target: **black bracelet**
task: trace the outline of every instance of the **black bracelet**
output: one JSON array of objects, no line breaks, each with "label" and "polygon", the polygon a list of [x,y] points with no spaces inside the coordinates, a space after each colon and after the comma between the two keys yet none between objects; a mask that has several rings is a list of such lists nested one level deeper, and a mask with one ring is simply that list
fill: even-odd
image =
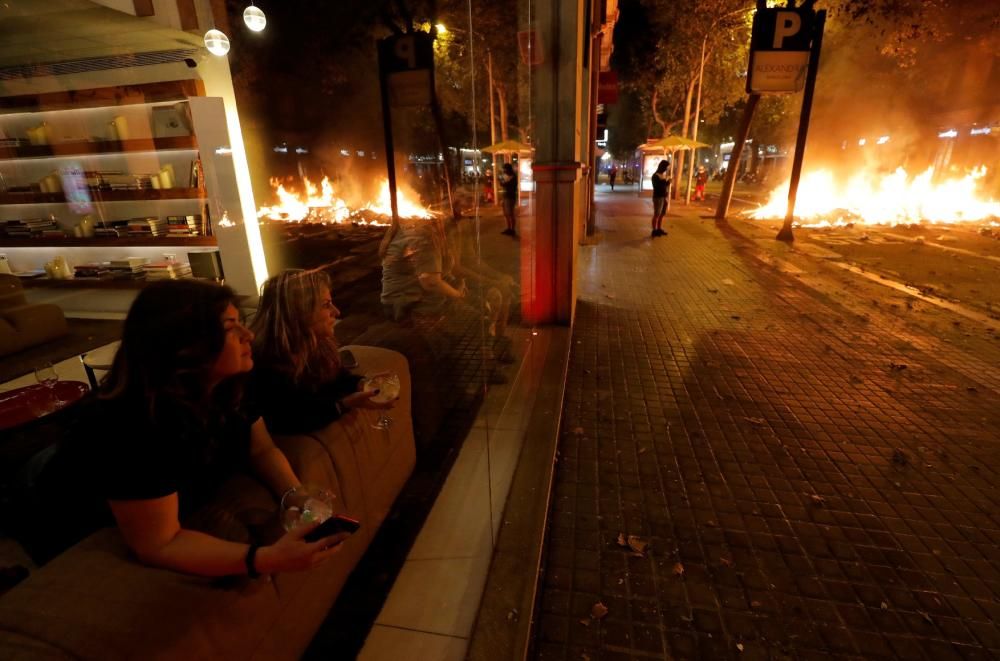
[{"label": "black bracelet", "polygon": [[260,547],[258,544],[253,543],[249,545],[249,547],[245,558],[245,562],[248,578],[255,579],[261,577],[255,566],[255,560],[256,554]]}]

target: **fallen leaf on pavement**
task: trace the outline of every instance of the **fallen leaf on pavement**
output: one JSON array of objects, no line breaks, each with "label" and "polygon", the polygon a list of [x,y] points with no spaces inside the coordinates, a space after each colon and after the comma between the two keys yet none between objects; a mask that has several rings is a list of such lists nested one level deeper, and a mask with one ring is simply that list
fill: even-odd
[{"label": "fallen leaf on pavement", "polygon": [[732,567],[734,563],[733,562],[732,560],[726,557],[720,557],[720,562],[726,567]]},{"label": "fallen leaf on pavement", "polygon": [[674,574],[678,576],[683,576],[685,571],[683,564],[679,562],[674,564],[673,570]]},{"label": "fallen leaf on pavement", "polygon": [[880,605],[881,609],[883,610],[887,610],[888,608],[889,607],[887,602],[886,601],[882,601]]},{"label": "fallen leaf on pavement", "polygon": [[595,620],[599,620],[603,618],[607,615],[609,611],[606,605],[599,601],[592,606],[591,613],[591,618]]},{"label": "fallen leaf on pavement", "polygon": [[648,542],[637,536],[629,535],[627,538],[627,544],[633,551],[640,554],[644,554],[649,545]]},{"label": "fallen leaf on pavement", "polygon": [[816,494],[810,496],[813,503],[818,504],[816,505],[822,506],[826,502],[823,496]]},{"label": "fallen leaf on pavement", "polygon": [[627,547],[628,543],[625,535],[623,532],[619,532],[617,539],[617,544],[621,547]]},{"label": "fallen leaf on pavement", "polygon": [[580,624],[586,627],[590,626],[592,620],[591,620],[587,618],[581,618],[579,621]]},{"label": "fallen leaf on pavement", "polygon": [[738,650],[738,651],[743,652],[744,650],[744,646],[742,643],[738,643],[736,646]]}]

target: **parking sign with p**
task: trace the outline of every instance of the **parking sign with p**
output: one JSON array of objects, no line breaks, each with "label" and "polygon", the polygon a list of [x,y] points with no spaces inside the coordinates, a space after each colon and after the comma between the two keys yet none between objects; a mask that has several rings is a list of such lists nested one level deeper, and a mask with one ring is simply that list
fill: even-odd
[{"label": "parking sign with p", "polygon": [[804,86],[808,65],[811,45],[814,34],[815,13],[812,9],[796,8],[769,8],[756,10],[753,22],[747,84],[747,92],[753,94],[800,92]]}]

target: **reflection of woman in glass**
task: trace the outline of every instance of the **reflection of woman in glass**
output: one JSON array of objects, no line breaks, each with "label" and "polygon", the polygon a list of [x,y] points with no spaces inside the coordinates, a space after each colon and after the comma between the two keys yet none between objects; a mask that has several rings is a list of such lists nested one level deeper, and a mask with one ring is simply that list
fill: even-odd
[{"label": "reflection of woman in glass", "polygon": [[518,183],[511,163],[506,163],[503,167],[500,175],[499,180],[503,194],[503,211],[506,223],[506,229],[500,233],[511,236],[516,236],[516,232],[515,227],[516,217],[515,213],[517,204],[518,188]]},{"label": "reflection of woman in glass", "polygon": [[[210,576],[268,573],[307,569],[330,557],[343,536],[333,536],[311,544],[302,538],[313,526],[294,529],[269,546],[230,541],[186,527],[183,522],[213,500],[217,489],[233,474],[248,468],[277,498],[300,482],[283,453],[274,444],[262,418],[242,397],[241,379],[252,368],[251,345],[253,334],[241,323],[234,293],[229,288],[190,280],[152,283],[137,296],[124,323],[121,346],[91,408],[85,412],[73,438],[63,446],[39,479],[40,494],[73,493],[45,510],[44,525],[59,529],[64,546],[113,521],[127,544],[142,563],[191,574]],[[61,551],[49,545],[47,553]]]},{"label": "reflection of woman in glass", "polygon": [[270,278],[263,286],[257,313],[252,323],[255,366],[252,375],[252,391],[269,429],[276,434],[308,433],[325,427],[353,408],[388,408],[392,404],[378,404],[369,400],[377,393],[359,391],[361,379],[342,368],[333,326],[340,312],[333,304],[329,277],[321,270],[289,270]]}]

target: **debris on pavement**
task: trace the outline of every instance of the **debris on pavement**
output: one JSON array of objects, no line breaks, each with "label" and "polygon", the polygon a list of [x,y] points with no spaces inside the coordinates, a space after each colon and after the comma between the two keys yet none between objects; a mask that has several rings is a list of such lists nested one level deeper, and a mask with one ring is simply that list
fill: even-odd
[{"label": "debris on pavement", "polygon": [[606,605],[602,602],[598,600],[592,607],[590,615],[591,619],[596,620],[600,620],[609,614],[609,610]]},{"label": "debris on pavement", "polygon": [[892,456],[892,461],[894,465],[901,466],[906,466],[909,462],[908,456],[900,449],[894,449]]}]

